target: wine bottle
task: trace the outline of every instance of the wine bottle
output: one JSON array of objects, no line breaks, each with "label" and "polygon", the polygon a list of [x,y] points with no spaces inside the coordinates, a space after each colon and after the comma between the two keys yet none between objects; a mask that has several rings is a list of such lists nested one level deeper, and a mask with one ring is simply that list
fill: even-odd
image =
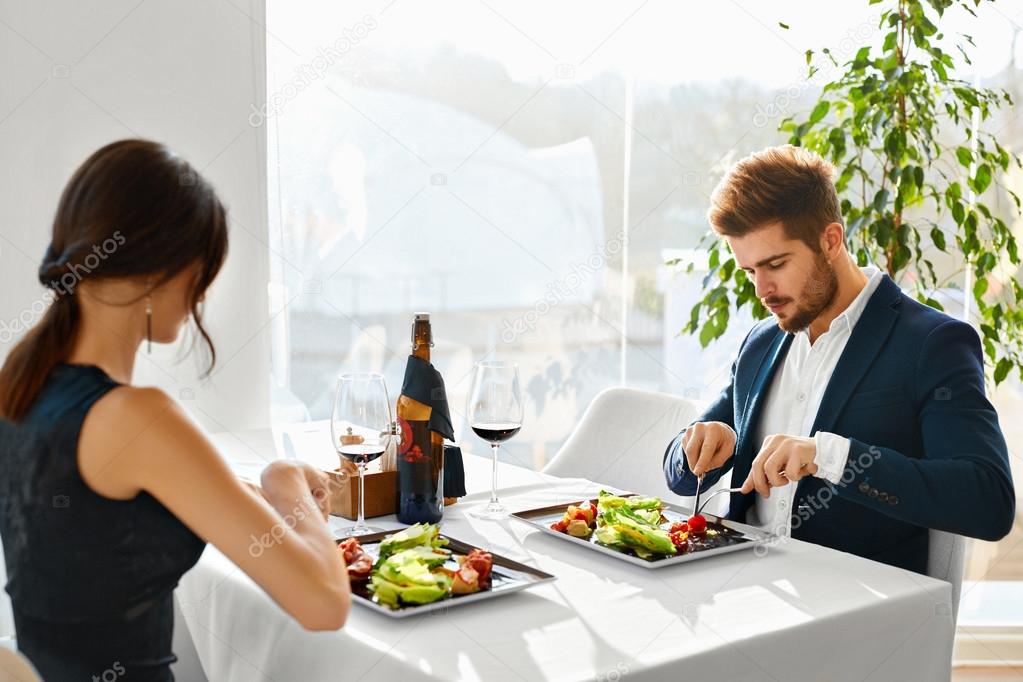
[{"label": "wine bottle", "polygon": [[[398,484],[398,504],[397,517],[400,522],[408,524],[421,523],[437,523],[441,519],[444,505],[443,486],[444,440],[442,435],[430,429],[431,406],[406,395],[404,389],[397,402],[396,411],[400,437],[397,454]],[[414,374],[412,364],[423,362],[429,367],[432,342],[432,330],[428,313],[416,313],[412,330],[412,350],[406,374],[406,384]]]}]

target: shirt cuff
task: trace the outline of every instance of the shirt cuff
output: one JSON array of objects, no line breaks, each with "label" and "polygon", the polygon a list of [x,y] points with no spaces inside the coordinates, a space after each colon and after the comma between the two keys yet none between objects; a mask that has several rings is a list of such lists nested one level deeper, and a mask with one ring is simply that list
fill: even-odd
[{"label": "shirt cuff", "polygon": [[815,476],[826,480],[835,485],[839,483],[843,474],[848,458],[851,442],[848,438],[843,437],[827,432],[818,431],[814,436],[816,451],[813,462],[818,468]]}]

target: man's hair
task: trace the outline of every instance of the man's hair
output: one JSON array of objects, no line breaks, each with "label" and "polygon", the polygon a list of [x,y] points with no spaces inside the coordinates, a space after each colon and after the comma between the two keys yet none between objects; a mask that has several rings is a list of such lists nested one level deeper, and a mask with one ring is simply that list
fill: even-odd
[{"label": "man's hair", "polygon": [[760,150],[737,162],[725,175],[712,193],[708,219],[714,230],[721,236],[742,236],[780,220],[789,238],[802,240],[815,252],[820,251],[820,236],[827,225],[834,222],[843,223],[839,202],[833,181],[834,167],[815,153],[789,144]]}]

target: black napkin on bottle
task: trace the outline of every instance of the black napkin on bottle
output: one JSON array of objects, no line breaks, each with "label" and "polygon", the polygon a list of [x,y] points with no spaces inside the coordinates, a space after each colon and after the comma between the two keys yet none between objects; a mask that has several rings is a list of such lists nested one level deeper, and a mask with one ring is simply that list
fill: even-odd
[{"label": "black napkin on bottle", "polygon": [[[443,378],[433,365],[414,355],[409,355],[400,394],[432,407],[428,428],[450,441],[454,441],[454,433],[449,410]],[[458,446],[446,445],[444,449],[444,497],[460,497],[466,494],[464,482],[464,471],[461,452]]]},{"label": "black napkin on bottle", "polygon": [[462,454],[459,446],[446,444],[444,447],[444,466],[443,470],[444,486],[443,490],[445,497],[461,497],[466,495]]},{"label": "black napkin on bottle", "polygon": [[446,393],[442,376],[431,364],[416,356],[410,355],[407,362],[401,393],[406,396],[431,407],[431,413],[429,421],[429,429],[439,434],[449,441],[454,441],[453,429],[446,397]]}]

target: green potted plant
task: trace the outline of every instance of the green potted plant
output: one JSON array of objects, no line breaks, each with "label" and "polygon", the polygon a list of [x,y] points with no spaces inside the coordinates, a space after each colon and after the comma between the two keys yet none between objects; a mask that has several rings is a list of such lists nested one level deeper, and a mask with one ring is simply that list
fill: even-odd
[{"label": "green potted plant", "polygon": [[[817,61],[826,59],[836,76],[824,84],[818,98],[805,117],[787,117],[779,125],[790,143],[814,150],[837,166],[836,186],[841,200],[848,247],[861,266],[872,260],[921,302],[942,309],[931,292],[964,278],[970,283],[963,300],[975,305],[985,353],[996,386],[1015,368],[1023,375],[1023,288],[1017,278],[1020,262],[1011,226],[984,201],[999,191],[1011,199],[1012,215],[1020,215],[1020,197],[1002,182],[1011,164],[1023,169],[1020,158],[1000,145],[996,133],[981,128],[1000,107],[1013,105],[1008,92],[975,86],[952,75],[957,67],[970,64],[968,50],[958,47],[956,56],[938,46],[943,37],[938,25],[948,7],[958,6],[973,14],[982,0],[891,0],[880,12],[881,49],[866,44],[841,64],[827,48],[819,56],[807,49],[808,79],[818,74]],[[700,243],[709,242],[709,273],[703,280],[703,296],[692,309],[683,333],[697,333],[704,347],[725,332],[731,312],[748,303],[756,320],[768,316],[745,272],[738,268],[722,242],[710,231]],[[945,275],[940,277],[932,260],[944,253]],[[960,38],[971,47],[972,37]]]}]

